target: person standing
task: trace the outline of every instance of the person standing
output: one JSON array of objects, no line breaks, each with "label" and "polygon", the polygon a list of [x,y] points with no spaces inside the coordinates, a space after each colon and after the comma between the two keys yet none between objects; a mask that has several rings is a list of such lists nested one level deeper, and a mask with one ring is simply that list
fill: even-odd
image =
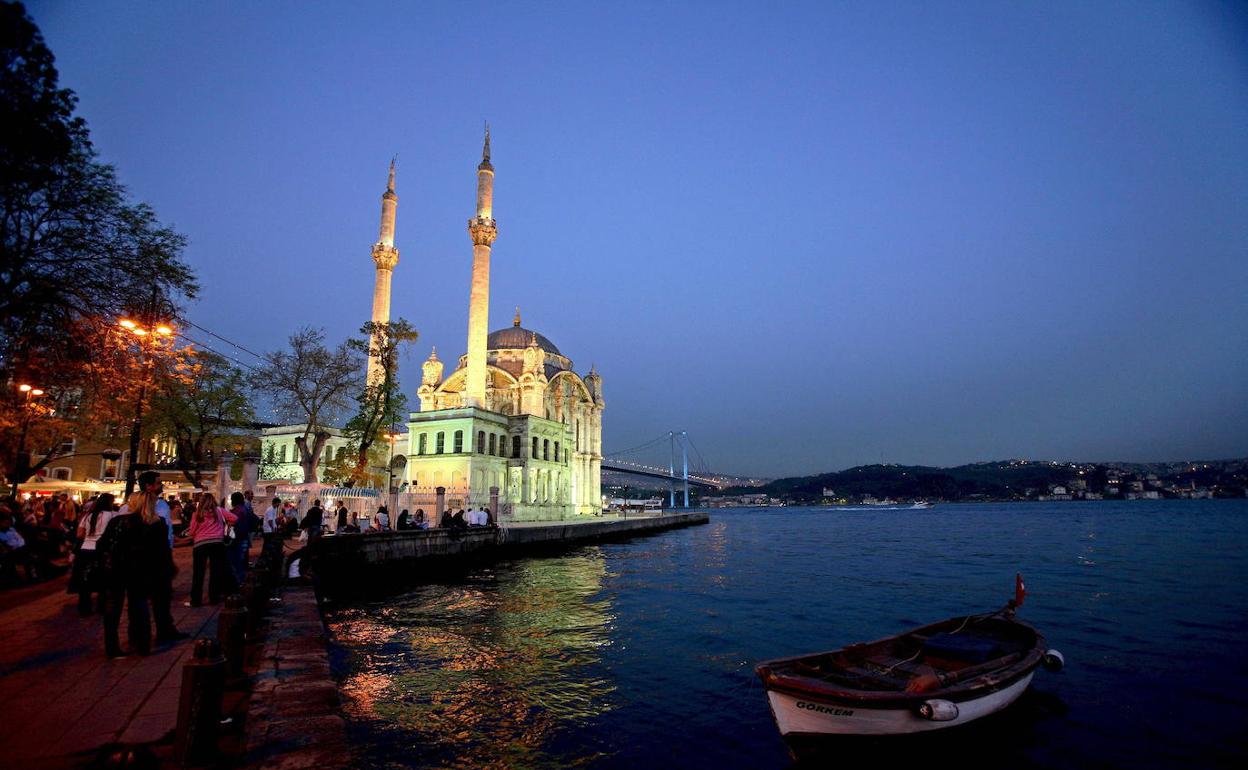
[{"label": "person standing", "polygon": [[184,606],[197,607],[201,605],[205,572],[209,571],[209,603],[218,604],[225,593],[233,593],[235,586],[227,565],[224,540],[226,525],[236,522],[233,514],[218,506],[215,497],[210,493],[204,493],[201,497],[188,533],[193,542],[193,568],[191,594]]},{"label": "person standing", "polygon": [[381,505],[378,509],[376,518],[377,522],[378,531],[388,531],[390,528],[390,520],[387,506]]},{"label": "person standing", "polygon": [[336,532],[340,533],[344,531],[348,523],[348,511],[344,503],[340,499],[336,514]]},{"label": "person standing", "polygon": [[153,573],[153,582],[150,595],[152,614],[155,621],[157,643],[171,642],[186,638],[188,634],[178,631],[171,616],[172,591],[172,581],[176,573],[172,558],[172,550],[174,541],[172,511],[163,494],[163,482],[157,472],[148,470],[140,474],[137,479],[140,488],[151,503],[158,521],[152,522],[150,526],[164,537],[157,540],[155,534],[150,548],[161,553],[156,558],[168,567]]},{"label": "person standing", "polygon": [[237,584],[241,586],[246,578],[251,538],[258,520],[247,504],[243,493],[235,492],[231,496],[231,513],[235,520],[233,541],[227,545],[227,558]]},{"label": "person standing", "polygon": [[262,531],[266,539],[278,531],[279,523],[279,514],[281,511],[281,502],[280,498],[274,497],[269,508],[263,513],[262,527]]},{"label": "person standing", "polygon": [[125,657],[119,638],[120,615],[124,604],[128,617],[128,637],[131,651],[145,656],[151,649],[151,632],[148,603],[153,584],[167,578],[166,573],[172,562],[163,563],[170,555],[153,548],[158,538],[163,546],[164,531],[152,527],[161,521],[155,513],[155,501],[142,492],[135,492],[123,508],[108,524],[96,547],[97,555],[103,568],[105,592],[104,631],[106,655],[111,658]]},{"label": "person standing", "polygon": [[302,520],[300,526],[307,531],[309,541],[316,537],[320,537],[323,517],[323,510],[321,507],[321,501],[317,499]]},{"label": "person standing", "polygon": [[[97,559],[96,547],[109,522],[116,514],[113,494],[106,493],[101,495],[92,503],[90,512],[82,517],[77,534],[81,542],[74,564],[74,576],[78,591],[78,611],[80,615],[85,616],[92,614],[94,604],[102,614],[105,610],[105,593],[102,583],[102,569]],[[98,594],[98,599],[93,604],[93,596]]]}]

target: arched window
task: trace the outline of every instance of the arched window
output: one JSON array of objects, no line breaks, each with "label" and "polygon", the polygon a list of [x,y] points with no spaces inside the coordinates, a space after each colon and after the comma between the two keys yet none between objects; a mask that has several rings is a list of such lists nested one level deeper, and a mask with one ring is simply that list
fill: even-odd
[{"label": "arched window", "polygon": [[336,460],[343,460],[346,456],[347,451],[347,447],[343,446],[338,447],[336,454]]},{"label": "arched window", "polygon": [[282,463],[286,462],[286,445],[279,446],[278,457],[278,462]]},{"label": "arched window", "polygon": [[547,439],[543,439],[543,455],[542,459],[546,460],[550,460],[550,441]]},{"label": "arched window", "polygon": [[532,448],[531,452],[532,456],[532,459],[539,459],[539,439],[536,437],[532,437]]},{"label": "arched window", "polygon": [[560,444],[557,440],[554,444],[554,454],[556,461],[562,461],[563,459],[560,453]]},{"label": "arched window", "polygon": [[488,441],[488,454],[492,455],[496,454],[496,442],[497,438],[496,434],[490,433]]},{"label": "arched window", "polygon": [[427,452],[427,433],[420,433],[418,440],[418,455],[425,455]]},{"label": "arched window", "polygon": [[435,445],[435,453],[440,455],[444,453],[445,447],[445,432],[440,431],[436,434]]},{"label": "arched window", "polygon": [[475,452],[479,454],[485,453],[485,434],[483,430],[478,430],[476,436]]},{"label": "arched window", "polygon": [[455,430],[454,436],[453,453],[463,453],[463,430]]},{"label": "arched window", "polygon": [[511,453],[512,457],[518,459],[521,455],[521,437],[517,435],[512,437],[512,448]]},{"label": "arched window", "polygon": [[332,462],[333,458],[333,448],[326,446],[324,454],[324,462],[327,463]]}]

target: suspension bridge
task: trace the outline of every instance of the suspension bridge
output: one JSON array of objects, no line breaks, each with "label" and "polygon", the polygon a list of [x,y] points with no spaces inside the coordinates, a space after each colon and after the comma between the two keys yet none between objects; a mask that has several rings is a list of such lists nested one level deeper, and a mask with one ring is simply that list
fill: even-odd
[{"label": "suspension bridge", "polygon": [[[689,507],[689,490],[691,486],[712,489],[720,488],[725,485],[707,468],[705,460],[685,431],[671,431],[633,447],[604,454],[601,466],[603,470],[643,477],[660,479],[669,481],[669,505],[676,508],[676,493],[678,484],[683,487],[683,507]],[[655,456],[667,449],[669,462],[666,468],[655,464]],[[694,466],[690,467],[690,449],[694,457]]]}]

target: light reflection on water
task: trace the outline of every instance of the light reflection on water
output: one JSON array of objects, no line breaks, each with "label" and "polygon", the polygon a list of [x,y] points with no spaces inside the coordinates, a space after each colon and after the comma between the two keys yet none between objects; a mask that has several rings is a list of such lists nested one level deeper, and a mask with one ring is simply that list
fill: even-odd
[{"label": "light reflection on water", "polygon": [[1023,570],[1030,593],[1021,614],[1065,654],[1069,666],[1060,676],[1042,673],[1016,706],[971,728],[912,744],[873,747],[870,766],[938,766],[1079,769],[1241,766],[1248,753],[1247,659],[1241,653],[1248,634],[1248,500],[938,506],[928,511],[789,509],[717,511],[708,525],[543,557],[502,562],[453,580],[335,612],[329,619],[351,727],[366,767],[669,768],[702,769],[784,767],[790,764],[751,667],[760,659],[838,647],[960,613],[996,608],[1012,595],[1014,571]]},{"label": "light reflection on water", "polygon": [[[394,601],[337,612],[331,622],[331,634],[346,648],[363,652],[362,665],[355,663],[341,684],[350,718],[371,723],[421,757],[421,765],[451,767],[528,767],[550,760],[549,744],[560,733],[613,709],[611,680],[593,671],[603,647],[610,645],[614,620],[607,600],[598,596],[607,567],[600,549],[588,548],[558,559],[532,559],[508,563],[504,581],[491,569],[480,570],[458,583],[426,585]],[[592,753],[560,758],[567,766],[594,760]],[[401,754],[393,759],[397,766],[404,764]]]}]

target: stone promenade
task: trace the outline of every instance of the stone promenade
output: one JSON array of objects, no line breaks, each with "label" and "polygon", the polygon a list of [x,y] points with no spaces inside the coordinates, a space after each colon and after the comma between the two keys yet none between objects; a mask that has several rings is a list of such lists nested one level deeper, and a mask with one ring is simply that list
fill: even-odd
[{"label": "stone promenade", "polygon": [[[0,731],[0,766],[15,768],[58,768],[89,763],[101,747],[111,743],[133,744],[159,742],[169,737],[175,727],[182,667],[191,654],[194,636],[215,636],[217,607],[185,608],[191,577],[191,547],[179,546],[173,552],[179,571],[174,583],[173,615],[178,628],[193,638],[155,648],[151,654],[110,661],[104,656],[102,618],[99,614],[83,618],[77,614],[76,596],[65,593],[67,575],[51,581],[52,590],[18,589],[17,604],[5,597],[0,612],[0,701],[6,708],[5,728]],[[121,631],[125,647],[126,620],[123,613]]]}]

